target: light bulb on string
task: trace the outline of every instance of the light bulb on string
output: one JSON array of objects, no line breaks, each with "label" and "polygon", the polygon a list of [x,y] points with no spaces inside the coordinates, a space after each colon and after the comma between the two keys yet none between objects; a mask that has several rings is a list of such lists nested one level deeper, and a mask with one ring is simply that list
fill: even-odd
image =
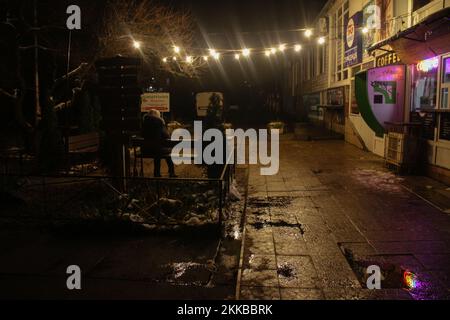
[{"label": "light bulb on string", "polygon": [[298,44],[294,46],[294,51],[296,52],[300,52],[302,48],[302,46]]},{"label": "light bulb on string", "polygon": [[319,37],[318,40],[317,40],[320,45],[324,44],[325,42],[325,37],[321,36],[323,37]]},{"label": "light bulb on string", "polygon": [[304,33],[304,35],[308,38],[310,38],[312,35],[312,30],[310,29],[306,29]]},{"label": "light bulb on string", "polygon": [[133,41],[133,47],[136,49],[140,49],[141,45],[142,44],[138,41]]},{"label": "light bulb on string", "polygon": [[245,49],[242,50],[242,54],[244,57],[248,57],[250,54],[250,49],[245,48]]},{"label": "light bulb on string", "polygon": [[181,51],[180,47],[176,46],[173,47],[174,52],[178,54],[179,52],[180,54],[180,49]]},{"label": "light bulb on string", "polygon": [[240,59],[240,55],[239,54],[235,54],[234,56],[235,60],[239,60]]}]

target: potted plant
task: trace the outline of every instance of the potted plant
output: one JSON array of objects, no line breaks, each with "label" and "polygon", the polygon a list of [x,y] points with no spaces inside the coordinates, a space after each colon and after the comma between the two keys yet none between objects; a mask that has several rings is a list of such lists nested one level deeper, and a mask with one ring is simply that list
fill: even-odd
[{"label": "potted plant", "polygon": [[278,129],[280,134],[284,134],[284,132],[285,124],[283,122],[279,121],[272,121],[274,122],[270,122],[267,126],[267,129],[270,131],[274,129]]}]

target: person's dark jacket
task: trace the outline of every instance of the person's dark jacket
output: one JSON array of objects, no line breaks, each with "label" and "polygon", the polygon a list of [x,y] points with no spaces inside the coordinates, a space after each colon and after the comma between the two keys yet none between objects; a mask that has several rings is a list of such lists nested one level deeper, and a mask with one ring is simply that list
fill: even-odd
[{"label": "person's dark jacket", "polygon": [[149,115],[145,115],[143,121],[143,126],[142,126],[144,142],[143,147],[143,152],[145,156],[149,156],[162,157],[169,155],[171,151],[169,146],[169,142],[170,136],[165,125],[164,121],[160,118],[155,116]]}]

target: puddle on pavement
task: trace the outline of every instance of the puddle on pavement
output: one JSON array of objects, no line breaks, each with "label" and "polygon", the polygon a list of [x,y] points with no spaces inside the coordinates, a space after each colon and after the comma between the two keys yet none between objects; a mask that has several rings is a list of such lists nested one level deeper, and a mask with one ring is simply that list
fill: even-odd
[{"label": "puddle on pavement", "polygon": [[292,203],[293,197],[285,196],[277,196],[279,197],[275,197],[261,198],[262,197],[250,198],[248,200],[248,207],[253,208],[262,208],[275,207],[279,208],[282,207],[286,208]]},{"label": "puddle on pavement", "polygon": [[279,275],[286,278],[294,278],[296,275],[294,269],[290,264],[286,263],[283,264],[278,266],[277,271],[278,275]]},{"label": "puddle on pavement", "polygon": [[407,270],[396,264],[385,261],[381,256],[371,256],[359,257],[355,255],[351,249],[345,247],[344,245],[340,244],[339,246],[346,259],[357,278],[363,288],[367,288],[367,282],[368,278],[372,273],[367,273],[368,266],[379,266],[381,273],[381,289],[410,289],[405,282],[405,273]]},{"label": "puddle on pavement", "polygon": [[302,225],[298,223],[289,223],[285,221],[278,221],[274,222],[266,220],[262,220],[264,221],[258,221],[248,224],[257,230],[260,230],[264,228],[271,227],[283,227],[294,228],[298,228],[301,235],[305,234],[304,233],[304,230]]}]

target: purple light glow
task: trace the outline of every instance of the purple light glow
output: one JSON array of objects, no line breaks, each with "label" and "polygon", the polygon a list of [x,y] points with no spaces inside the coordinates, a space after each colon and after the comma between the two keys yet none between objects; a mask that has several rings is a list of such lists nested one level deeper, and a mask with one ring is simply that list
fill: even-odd
[{"label": "purple light glow", "polygon": [[428,72],[434,69],[437,69],[439,65],[439,59],[438,57],[434,57],[429,59],[421,61],[417,64],[417,70],[419,71]]}]

